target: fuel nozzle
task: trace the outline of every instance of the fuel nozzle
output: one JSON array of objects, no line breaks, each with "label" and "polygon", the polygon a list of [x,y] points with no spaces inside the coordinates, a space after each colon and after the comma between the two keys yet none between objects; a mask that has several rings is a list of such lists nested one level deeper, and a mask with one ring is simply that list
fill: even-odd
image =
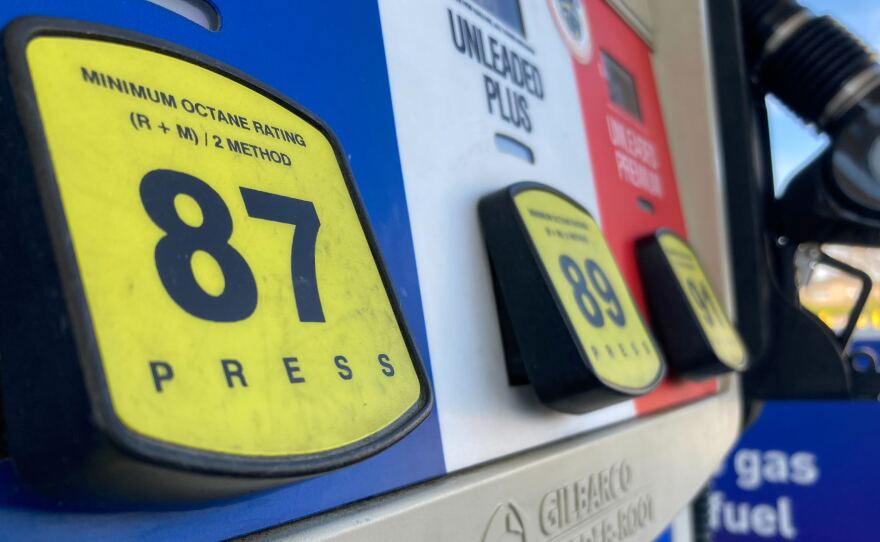
[{"label": "fuel nozzle", "polygon": [[742,10],[746,55],[754,77],[765,90],[773,94],[806,122],[813,124],[821,130],[832,133],[847,114],[880,85],[880,68],[873,53],[868,47],[830,16],[817,16],[793,0],[742,0]]},{"label": "fuel nozzle", "polygon": [[[740,0],[745,57],[756,95],[771,94],[803,120],[828,136],[829,144],[791,179],[778,199],[766,198],[766,235],[769,259],[781,296],[770,305],[770,318],[777,337],[768,352],[745,377],[746,391],[754,397],[779,398],[877,397],[880,392],[880,374],[857,374],[851,370],[846,352],[855,324],[873,284],[868,274],[820,253],[823,243],[880,246],[880,65],[871,50],[830,16],[818,16],[793,0]],[[844,331],[837,335],[800,304],[795,273],[795,257],[799,247],[814,246],[822,263],[861,281],[861,292]]]},{"label": "fuel nozzle", "polygon": [[803,120],[829,135],[830,145],[792,179],[779,201],[773,218],[779,236],[798,241],[880,244],[880,65],[870,49],[830,16],[817,16],[793,0],[743,0],[742,9],[745,48],[753,79],[763,90],[774,95]]}]

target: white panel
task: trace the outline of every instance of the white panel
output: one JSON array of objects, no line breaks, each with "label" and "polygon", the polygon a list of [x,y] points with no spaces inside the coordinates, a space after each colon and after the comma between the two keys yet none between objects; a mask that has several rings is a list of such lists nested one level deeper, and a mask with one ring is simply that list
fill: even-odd
[{"label": "white panel", "polygon": [[[563,542],[608,540],[647,542],[654,540],[704,484],[707,474],[722,460],[739,429],[739,389],[734,383],[721,394],[676,410],[628,423],[454,475],[385,497],[262,534],[252,540],[355,540],[360,542],[396,540],[443,541],[528,541]],[[591,484],[601,484],[606,475],[611,476],[610,494],[590,493]],[[613,478],[623,465],[631,474],[625,487],[614,484]],[[651,512],[634,521],[628,513],[641,503]],[[576,498],[586,493],[590,499]]]},{"label": "white panel", "polygon": [[[521,2],[528,41],[472,5],[453,0],[380,0],[380,9],[403,172],[414,239],[446,463],[451,471],[634,416],[632,403],[625,403],[579,417],[553,412],[538,403],[530,387],[513,388],[508,385],[487,258],[477,218],[477,202],[482,196],[520,180],[546,182],[575,198],[598,216],[585,135],[570,56],[555,27],[545,1]],[[459,15],[507,48],[539,68],[544,98],[523,92],[456,48],[450,25],[450,14],[455,25]],[[490,75],[527,99],[531,131],[515,126],[488,110],[484,76]],[[534,165],[496,148],[495,133],[513,136],[534,152]]]}]

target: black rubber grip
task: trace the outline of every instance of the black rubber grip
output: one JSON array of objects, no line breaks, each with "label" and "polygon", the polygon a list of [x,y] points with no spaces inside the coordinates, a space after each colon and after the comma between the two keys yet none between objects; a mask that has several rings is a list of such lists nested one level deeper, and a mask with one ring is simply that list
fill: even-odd
[{"label": "black rubber grip", "polygon": [[[773,94],[804,120],[818,125],[823,116],[830,102],[850,80],[875,63],[869,49],[857,38],[828,16],[817,17],[793,0],[741,0],[741,10],[746,56],[748,62],[764,89]],[[808,19],[771,50],[767,51],[767,43],[780,27],[800,13],[808,13]]]}]

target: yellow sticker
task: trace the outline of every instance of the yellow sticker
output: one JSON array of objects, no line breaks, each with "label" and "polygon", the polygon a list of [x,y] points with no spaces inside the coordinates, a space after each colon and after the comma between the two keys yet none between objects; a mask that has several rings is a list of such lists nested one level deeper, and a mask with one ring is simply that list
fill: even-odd
[{"label": "yellow sticker", "polygon": [[527,188],[514,196],[515,204],[539,257],[543,268],[555,291],[556,297],[595,373],[606,385],[623,390],[642,390],[655,384],[663,372],[663,362],[634,302],[610,250],[596,221],[585,211],[566,199],[549,191]]},{"label": "yellow sticker", "polygon": [[738,333],[733,327],[717,299],[713,289],[695,254],[687,243],[671,232],[663,232],[658,235],[660,245],[687,300],[715,354],[725,365],[736,370],[744,369],[747,360],[746,351]]},{"label": "yellow sticker", "polygon": [[80,37],[41,36],[31,40],[25,49],[45,136],[114,414],[128,430],[151,439],[206,452],[265,457],[309,455],[340,449],[375,435],[425,402],[424,388],[363,226],[334,147],[323,131],[295,110],[227,76],[178,57],[131,45]]}]

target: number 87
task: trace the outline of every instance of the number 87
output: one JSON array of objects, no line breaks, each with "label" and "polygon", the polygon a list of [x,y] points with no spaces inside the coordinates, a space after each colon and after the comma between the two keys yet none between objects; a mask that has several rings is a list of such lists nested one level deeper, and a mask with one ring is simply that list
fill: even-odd
[{"label": "number 87", "polygon": [[[145,210],[154,223],[167,234],[157,242],[154,256],[160,280],[171,298],[183,309],[196,317],[212,321],[229,322],[243,320],[252,314],[257,304],[257,289],[252,271],[240,253],[228,243],[233,231],[232,217],[221,196],[204,181],[188,174],[169,170],[154,170],[144,175],[140,187],[141,199]],[[325,322],[317,285],[315,266],[315,246],[320,223],[312,202],[241,187],[240,191],[249,217],[295,225],[291,251],[291,278],[299,319],[304,322]],[[224,289],[219,295],[211,295],[198,284],[192,268],[192,256],[200,251],[210,255],[219,265],[224,277]],[[199,205],[203,220],[197,225],[188,224],[178,214],[173,200],[182,193],[190,197]]]}]

